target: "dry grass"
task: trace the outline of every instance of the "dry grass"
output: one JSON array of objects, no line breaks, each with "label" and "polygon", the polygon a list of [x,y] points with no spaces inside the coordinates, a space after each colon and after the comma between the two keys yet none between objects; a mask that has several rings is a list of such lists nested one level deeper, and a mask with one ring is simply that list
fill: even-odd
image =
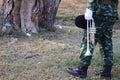
[{"label": "dry grass", "polygon": [[[40,36],[41,38],[35,36],[28,39],[22,39],[20,38],[18,42],[12,44],[8,44],[10,43],[10,39],[5,37],[6,38],[1,38],[1,42],[2,40],[3,42],[1,46],[0,47],[0,80],[65,80],[72,79],[72,77],[68,77],[70,76],[65,72],[68,62],[69,61],[73,60],[72,57],[78,56],[79,51],[79,47],[75,45],[70,44],[69,40],[67,40],[67,36],[69,38],[71,37],[70,34],[72,35],[74,34],[64,33],[62,34],[59,32],[54,33],[48,33],[41,36]],[[66,36],[66,40],[63,41],[62,38],[63,40]],[[61,41],[58,40],[60,40],[59,37],[61,38]],[[4,40],[5,40],[7,41],[4,42]],[[73,41],[71,40],[70,40],[71,42]],[[78,54],[77,55],[73,55],[76,54]],[[72,58],[70,59],[69,59],[70,57]],[[57,35],[60,34],[62,35]],[[69,43],[64,43],[67,42]],[[70,56],[68,56],[69,54]]]},{"label": "dry grass", "polygon": [[[85,10],[84,10],[86,6],[84,3],[87,1],[81,0],[62,0],[62,1],[59,7],[57,17],[64,17],[62,16],[67,17],[72,17],[76,16],[80,14],[84,14]],[[82,4],[81,5],[81,3],[82,3]]]},{"label": "dry grass", "polygon": [[2,5],[3,0],[0,0],[0,5]]},{"label": "dry grass", "polygon": [[0,0],[0,10],[1,12],[1,8],[2,2],[4,0]]},{"label": "dry grass", "polygon": [[[73,25],[74,27],[74,19],[77,17],[75,16],[82,15],[85,13],[86,6],[87,8],[86,0],[62,0],[58,10],[56,24],[69,25]],[[120,13],[120,9],[119,11],[120,7],[120,3],[118,6],[119,15]],[[119,0],[119,4],[120,2],[120,0]]]},{"label": "dry grass", "polygon": [[[79,54],[79,48],[81,37],[81,30],[75,27],[74,28],[72,27],[66,28],[66,25],[63,30],[58,30],[55,32],[50,32],[42,34],[42,35],[30,37],[31,38],[18,38],[18,41],[13,43],[11,43],[11,38],[9,37],[4,37],[0,38],[0,45],[1,43],[0,50],[0,80],[79,80],[79,78],[74,78],[76,77],[71,76],[66,72],[66,68],[70,67],[74,67],[77,66],[78,62]],[[114,37],[115,53],[116,58],[115,59],[115,65],[112,72],[114,74],[113,76],[113,80],[117,80],[120,78],[119,71],[120,70],[119,59],[120,56],[117,54],[120,52],[119,47],[120,42],[119,41],[119,35],[118,35],[120,32],[118,32],[114,34]],[[97,49],[93,58],[92,65],[89,67],[88,76],[85,80],[104,80],[99,78],[101,77],[99,76],[95,76],[93,73],[94,70],[97,69],[101,68],[101,62],[100,55],[95,55],[98,54],[98,50]],[[71,29],[71,32],[68,32],[69,29]],[[100,62],[95,62],[98,61]]]}]

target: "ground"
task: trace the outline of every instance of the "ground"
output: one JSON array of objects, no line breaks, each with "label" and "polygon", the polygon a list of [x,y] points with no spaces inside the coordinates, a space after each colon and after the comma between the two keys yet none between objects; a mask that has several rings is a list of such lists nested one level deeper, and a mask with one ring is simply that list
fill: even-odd
[{"label": "ground", "polygon": [[[66,71],[67,68],[69,67],[73,67],[77,66],[79,58],[79,48],[82,32],[82,30],[77,28],[78,27],[70,27],[64,26],[62,30],[57,29],[55,32],[40,33],[39,36],[35,35],[31,37],[26,37],[20,36],[14,37],[8,36],[10,37],[1,37],[0,40],[0,80],[78,80],[80,79],[69,75]],[[88,73],[88,77],[84,80],[104,80],[99,77],[101,76],[95,76],[93,73],[95,69],[101,69],[102,64],[102,60],[100,57],[102,56],[95,55],[99,53],[98,47],[97,46],[93,59],[92,64],[89,68]],[[118,55],[119,51],[119,44],[120,46],[119,38],[120,36],[118,35],[120,32],[116,32],[115,34],[114,32],[114,36],[115,54],[116,52],[115,56],[118,56],[114,59],[116,60],[115,65],[112,72],[114,74],[113,76],[113,80],[118,80],[120,75],[118,74],[120,69],[119,60],[120,62],[119,58],[120,56]]]},{"label": "ground", "polygon": [[[68,0],[63,0],[63,1],[60,6],[59,11],[57,15],[57,19],[56,24],[61,24],[63,29],[59,29],[56,25],[56,31],[54,32],[50,32],[42,31],[37,35],[32,35],[31,37],[21,36],[8,36],[0,37],[0,80],[82,80],[79,78],[77,78],[70,75],[65,70],[69,67],[75,67],[78,65],[79,61],[79,57],[80,51],[79,52],[82,35],[83,30],[76,27],[75,28],[74,22],[74,18],[79,14],[83,14],[85,10],[82,10],[80,6],[85,7],[87,6],[85,5],[80,5],[75,1],[81,1],[81,3],[85,3],[84,0]],[[120,44],[120,40],[119,42],[120,36],[120,31],[117,31],[113,33],[113,39],[114,55],[115,59],[114,60],[115,64],[114,64],[112,72],[113,76],[112,80],[119,80],[120,78],[120,58],[120,54],[119,56],[120,48],[119,50]],[[91,65],[89,68],[88,72],[88,76],[85,80],[107,80],[105,79],[104,79],[99,76],[95,76],[93,72],[97,69],[102,69],[103,62],[101,57],[102,57],[99,53],[99,49],[97,44],[97,46],[94,53]],[[77,12],[78,7],[79,8],[81,9]],[[67,6],[65,5],[65,1],[66,1]],[[119,24],[115,24],[118,25],[119,27]],[[69,8],[69,9],[66,8],[70,7]],[[80,11],[81,13],[78,12]]]}]

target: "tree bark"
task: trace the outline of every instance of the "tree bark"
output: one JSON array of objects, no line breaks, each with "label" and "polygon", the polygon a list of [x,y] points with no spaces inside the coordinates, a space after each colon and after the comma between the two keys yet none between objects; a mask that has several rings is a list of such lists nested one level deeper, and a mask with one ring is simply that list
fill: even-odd
[{"label": "tree bark", "polygon": [[12,24],[11,27],[10,33],[11,31],[15,32],[17,31],[17,32],[21,29],[24,33],[28,32],[32,33],[36,33],[42,28],[47,28],[51,30],[53,30],[54,22],[55,22],[55,18],[59,4],[61,0],[3,0],[3,2],[1,12],[1,16],[0,14],[1,19],[2,19],[0,28],[0,32],[2,32],[2,29],[4,25],[6,22],[10,22]]},{"label": "tree bark", "polygon": [[43,0],[43,5],[44,3],[43,7],[43,11],[41,15],[39,17],[39,26],[42,27],[46,27],[50,29],[51,31],[53,28],[53,26],[55,21],[55,17],[57,12],[58,6],[61,0]]}]

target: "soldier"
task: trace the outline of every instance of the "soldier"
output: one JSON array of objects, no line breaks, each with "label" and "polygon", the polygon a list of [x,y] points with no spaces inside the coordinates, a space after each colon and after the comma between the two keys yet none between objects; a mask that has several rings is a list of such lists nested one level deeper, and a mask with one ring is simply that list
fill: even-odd
[{"label": "soldier", "polygon": [[[104,53],[103,54],[103,58],[104,62],[103,69],[101,73],[101,76],[111,78],[111,72],[113,64],[113,53],[112,36],[112,32],[113,26],[115,22],[118,18],[118,13],[117,8],[118,4],[118,0],[88,0],[88,6],[85,13],[85,19],[87,20],[91,20],[93,18],[95,22],[96,31],[95,38],[95,46],[98,42],[101,45]],[[84,55],[86,51],[87,44],[85,43],[87,43],[86,34],[86,29],[84,32],[82,41],[80,51],[81,52],[80,59],[80,63],[78,67],[76,68],[69,68],[68,67],[67,72],[70,74],[74,76],[80,77],[81,78],[85,78],[87,76],[87,72],[88,66],[89,66],[91,62],[92,56],[84,56]],[[93,51],[94,49],[93,45],[90,45],[90,51],[93,55]]]}]

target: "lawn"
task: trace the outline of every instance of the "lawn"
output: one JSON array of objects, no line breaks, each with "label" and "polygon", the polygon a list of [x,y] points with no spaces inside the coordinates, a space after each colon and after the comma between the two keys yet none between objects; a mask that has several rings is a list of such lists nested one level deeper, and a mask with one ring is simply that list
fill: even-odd
[{"label": "lawn", "polygon": [[[76,67],[79,61],[79,48],[82,32],[82,30],[72,26],[73,27],[67,26],[63,26],[63,29],[61,30],[57,29],[56,32],[50,32],[39,34],[39,36],[33,36],[29,38],[24,37],[20,37],[20,36],[15,38],[7,37],[1,37],[0,40],[0,80],[78,80],[80,79],[69,75],[66,71],[67,68],[70,67]],[[120,72],[120,54],[119,56],[120,48],[119,50],[120,44],[120,40],[119,42],[120,37],[120,35],[119,37],[120,32],[115,32],[113,36],[113,41],[115,57],[115,64],[113,67],[112,73],[113,75],[113,80],[117,80],[120,79],[119,70]],[[100,54],[99,53],[99,49],[100,48],[96,47],[92,61],[92,65],[89,67],[88,74],[88,78],[87,76],[86,80],[96,80],[100,79],[100,76],[95,76],[93,73],[95,69],[101,69],[103,62]],[[71,32],[67,31],[70,30],[71,30]],[[17,40],[14,39],[18,38],[17,39]],[[14,42],[12,41],[15,40]]]}]

